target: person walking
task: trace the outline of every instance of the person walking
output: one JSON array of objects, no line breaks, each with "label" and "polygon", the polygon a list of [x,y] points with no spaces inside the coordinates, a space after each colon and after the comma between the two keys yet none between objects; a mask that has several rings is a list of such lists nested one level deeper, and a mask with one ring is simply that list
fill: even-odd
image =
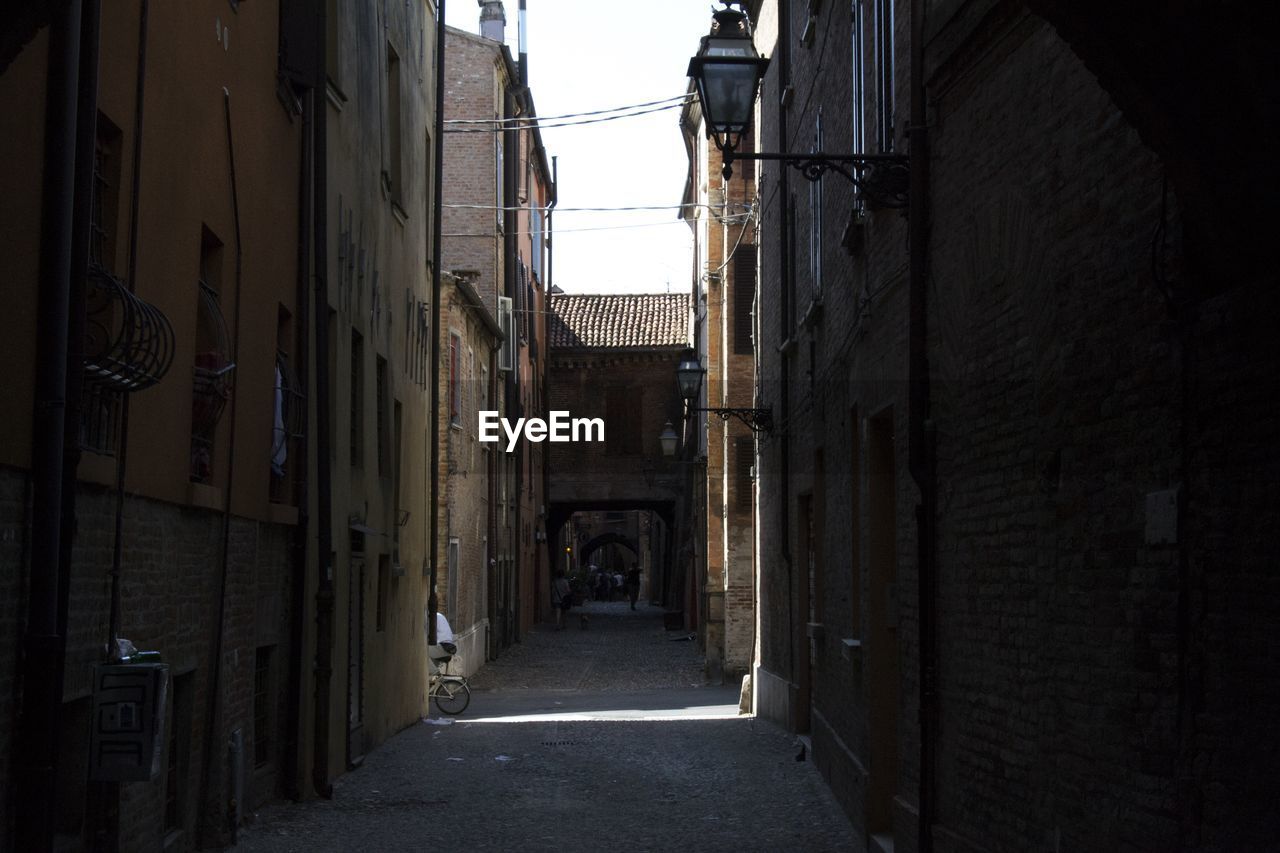
[{"label": "person walking", "polygon": [[556,630],[563,630],[565,614],[573,605],[573,593],[569,582],[565,575],[563,570],[558,570],[552,585],[552,602],[556,615]]},{"label": "person walking", "polygon": [[626,585],[628,594],[630,601],[630,609],[635,611],[640,589],[640,571],[637,564],[633,563],[626,577]]}]

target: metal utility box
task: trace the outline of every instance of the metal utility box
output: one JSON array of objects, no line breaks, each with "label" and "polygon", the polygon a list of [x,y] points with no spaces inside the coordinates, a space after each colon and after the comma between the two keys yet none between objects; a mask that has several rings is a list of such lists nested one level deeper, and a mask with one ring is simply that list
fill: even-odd
[{"label": "metal utility box", "polygon": [[124,663],[95,665],[89,778],[93,781],[124,782],[154,780],[159,774],[163,751],[167,701],[168,665],[158,663]]}]

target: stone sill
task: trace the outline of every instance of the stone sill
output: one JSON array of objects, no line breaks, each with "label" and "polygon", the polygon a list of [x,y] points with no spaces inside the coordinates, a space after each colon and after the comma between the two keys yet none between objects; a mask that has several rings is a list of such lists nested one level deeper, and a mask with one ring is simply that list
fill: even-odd
[{"label": "stone sill", "polygon": [[223,490],[217,487],[198,483],[188,482],[187,503],[193,506],[216,511],[223,511]]},{"label": "stone sill", "polygon": [[298,508],[295,506],[270,502],[267,507],[267,519],[269,523],[281,525],[296,526],[298,522]]}]

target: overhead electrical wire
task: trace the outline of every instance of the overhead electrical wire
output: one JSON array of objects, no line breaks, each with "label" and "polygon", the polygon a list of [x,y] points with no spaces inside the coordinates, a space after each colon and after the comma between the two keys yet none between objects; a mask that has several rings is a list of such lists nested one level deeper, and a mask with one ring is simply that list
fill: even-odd
[{"label": "overhead electrical wire", "polygon": [[619,119],[634,117],[668,110],[683,106],[683,101],[662,106],[651,107],[621,114],[548,123],[533,117],[519,124],[510,126],[467,128],[446,128],[443,133],[450,134],[460,134],[483,133],[489,134],[504,133],[510,130],[535,129],[541,130],[611,121]]},{"label": "overhead electrical wire", "polygon": [[511,124],[516,127],[536,124],[541,122],[556,121],[624,112],[668,103],[674,101],[688,102],[692,98],[688,93],[658,100],[628,105],[615,108],[548,116],[519,116],[510,118],[462,119],[445,120],[445,125],[464,124]]},{"label": "overhead electrical wire", "polygon": [[703,208],[720,210],[730,206],[744,206],[748,215],[752,209],[752,203],[735,202],[728,205],[718,204],[714,205],[701,203],[607,207],[585,207],[569,208],[557,206],[553,208],[547,207],[510,206],[452,203],[443,205],[445,208],[517,212],[535,209],[544,211],[553,209],[556,213],[569,212],[620,212],[662,210],[674,210],[688,208]]}]

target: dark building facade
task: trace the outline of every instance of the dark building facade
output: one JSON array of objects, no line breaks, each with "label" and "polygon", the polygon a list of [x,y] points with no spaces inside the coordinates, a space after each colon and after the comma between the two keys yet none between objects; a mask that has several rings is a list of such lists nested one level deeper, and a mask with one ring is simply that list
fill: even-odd
[{"label": "dark building facade", "polygon": [[[1221,141],[1166,97],[1168,84],[1123,55],[1108,16],[1093,8],[995,2],[753,3],[757,48],[771,59],[760,101],[758,150],[910,154],[910,209],[893,209],[830,174],[815,185],[770,163],[761,168],[759,399],[779,426],[760,450],[760,656],[756,671],[757,710],[811,736],[812,754],[871,850],[1266,850],[1279,821],[1265,794],[1280,763],[1269,728],[1280,684],[1270,660],[1277,631],[1276,545],[1265,533],[1276,521],[1277,360],[1268,348],[1278,302],[1267,271],[1219,191],[1267,168],[1248,144],[1233,167],[1212,156]],[[1187,47],[1184,28],[1160,23],[1132,48],[1155,63]],[[1239,19],[1204,53],[1237,51],[1239,73],[1263,70]],[[1204,103],[1190,75],[1213,61],[1200,55],[1180,74],[1192,103]]]}]

